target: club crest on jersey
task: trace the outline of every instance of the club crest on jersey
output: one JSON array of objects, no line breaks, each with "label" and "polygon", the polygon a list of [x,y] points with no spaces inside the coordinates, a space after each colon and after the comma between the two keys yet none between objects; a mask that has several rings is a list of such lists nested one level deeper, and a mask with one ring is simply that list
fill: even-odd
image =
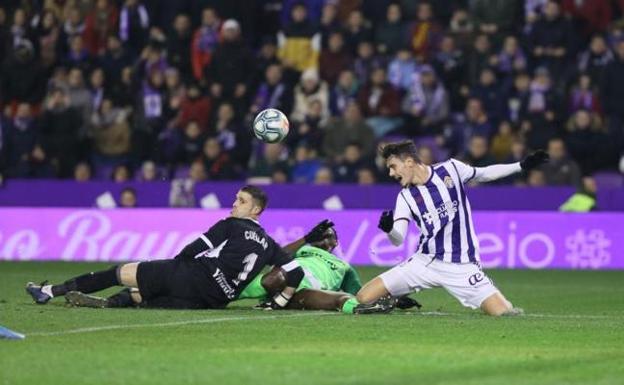
[{"label": "club crest on jersey", "polygon": [[451,177],[447,175],[448,176],[445,176],[443,181],[446,187],[450,189],[450,188],[454,188],[454,183]]}]

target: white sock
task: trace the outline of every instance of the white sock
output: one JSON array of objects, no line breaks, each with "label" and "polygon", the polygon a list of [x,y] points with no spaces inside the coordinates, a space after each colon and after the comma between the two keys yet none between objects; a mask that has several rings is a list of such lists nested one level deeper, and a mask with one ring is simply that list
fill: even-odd
[{"label": "white sock", "polygon": [[52,293],[52,285],[44,285],[46,286],[42,286],[41,291],[46,294],[52,298],[55,296]]}]

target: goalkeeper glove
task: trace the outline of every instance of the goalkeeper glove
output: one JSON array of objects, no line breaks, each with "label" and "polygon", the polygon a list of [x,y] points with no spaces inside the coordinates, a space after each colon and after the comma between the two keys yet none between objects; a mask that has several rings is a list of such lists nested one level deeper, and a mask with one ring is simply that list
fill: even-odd
[{"label": "goalkeeper glove", "polygon": [[334,226],[334,223],[327,219],[326,219],[319,223],[307,233],[304,237],[306,243],[312,243],[320,241],[325,238],[325,232],[330,228]]},{"label": "goalkeeper glove", "polygon": [[549,154],[543,150],[538,150],[526,156],[520,163],[521,168],[526,171],[533,169],[543,164],[548,162],[550,159]]},{"label": "goalkeeper glove", "polygon": [[393,229],[394,221],[394,217],[393,210],[388,210],[390,211],[383,211],[378,224],[378,228],[387,233],[388,233]]}]

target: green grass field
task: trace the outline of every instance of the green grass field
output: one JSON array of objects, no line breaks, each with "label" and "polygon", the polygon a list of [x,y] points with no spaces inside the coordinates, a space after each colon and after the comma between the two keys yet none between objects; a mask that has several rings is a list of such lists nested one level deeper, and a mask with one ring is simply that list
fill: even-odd
[{"label": "green grass field", "polygon": [[[21,341],[0,340],[0,384],[209,384],[444,384],[624,384],[624,272],[564,271],[490,271],[491,275],[508,298],[528,312],[524,317],[493,319],[463,308],[441,288],[416,295],[425,307],[420,311],[398,311],[387,315],[351,316],[328,312],[260,311],[250,309],[251,302],[239,302],[219,311],[177,311],[118,309],[110,310],[65,308],[63,298],[44,306],[34,305],[22,289],[27,280],[60,282],[76,274],[105,267],[100,264],[56,263],[4,263],[0,264],[0,324],[26,334],[26,339]],[[375,268],[361,268],[362,277],[365,281],[382,270]]]}]

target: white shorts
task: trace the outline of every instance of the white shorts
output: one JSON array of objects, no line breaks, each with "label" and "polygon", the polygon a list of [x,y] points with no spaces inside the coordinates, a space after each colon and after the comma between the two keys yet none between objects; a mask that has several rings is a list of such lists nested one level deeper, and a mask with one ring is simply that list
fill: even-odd
[{"label": "white shorts", "polygon": [[455,264],[441,261],[436,259],[432,261],[431,258],[419,254],[415,254],[406,261],[383,273],[380,276],[387,290],[394,296],[400,296],[425,289],[437,287],[443,287],[464,306],[477,309],[485,299],[499,291],[494,284],[478,265],[472,263],[464,264]]}]

